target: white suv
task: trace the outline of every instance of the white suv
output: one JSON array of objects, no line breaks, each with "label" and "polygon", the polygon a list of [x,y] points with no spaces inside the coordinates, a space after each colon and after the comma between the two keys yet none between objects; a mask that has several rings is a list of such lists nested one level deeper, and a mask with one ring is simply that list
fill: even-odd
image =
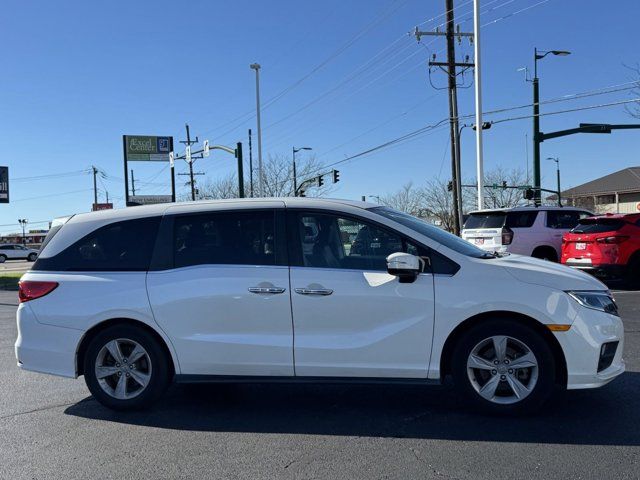
[{"label": "white suv", "polygon": [[34,249],[28,248],[22,245],[14,244],[2,244],[0,247],[0,263],[3,263],[7,260],[12,259],[24,259],[34,263],[38,255],[38,251]]},{"label": "white suv", "polygon": [[594,215],[587,211],[571,207],[545,207],[520,207],[505,209],[490,209],[471,212],[464,224],[461,234],[462,238],[487,251],[507,252],[530,256],[551,261],[558,262],[561,256],[562,236],[578,224],[579,220]]},{"label": "white suv", "polygon": [[541,406],[557,387],[573,389],[600,387],[623,372],[623,326],[612,297],[604,285],[588,274],[563,266],[515,255],[501,258],[411,216],[388,208],[359,202],[318,199],[288,198],[203,202],[146,206],[82,214],[55,221],[34,267],[20,281],[16,354],[20,368],[70,377],[82,375],[95,398],[108,407],[119,409],[139,408],[158,398],[170,382],[351,381],[434,383],[450,375],[460,391],[479,406],[497,412],[527,411]]}]

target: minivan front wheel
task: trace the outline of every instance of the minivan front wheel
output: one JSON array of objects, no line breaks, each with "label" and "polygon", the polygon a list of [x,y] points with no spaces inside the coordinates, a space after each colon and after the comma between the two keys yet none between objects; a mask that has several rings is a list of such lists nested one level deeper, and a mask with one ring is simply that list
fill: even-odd
[{"label": "minivan front wheel", "polygon": [[476,406],[490,413],[518,414],[531,412],[542,406],[553,394],[555,383],[555,364],[552,352],[545,339],[533,329],[517,323],[500,320],[496,320],[481,324],[471,329],[460,339],[454,353],[453,364],[453,374],[456,387]]},{"label": "minivan front wheel", "polygon": [[168,360],[161,347],[153,336],[144,330],[130,325],[118,325],[104,330],[91,340],[86,352],[84,367],[85,381],[94,398],[107,407],[118,410],[128,410],[146,407],[162,395],[169,383],[169,371]]}]

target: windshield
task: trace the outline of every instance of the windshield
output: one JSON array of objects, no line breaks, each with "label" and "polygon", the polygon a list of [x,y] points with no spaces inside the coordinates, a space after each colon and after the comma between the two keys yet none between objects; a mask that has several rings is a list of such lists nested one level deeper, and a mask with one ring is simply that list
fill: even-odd
[{"label": "windshield", "polygon": [[386,207],[376,207],[368,209],[370,211],[397,222],[443,245],[448,248],[466,256],[478,258],[494,258],[493,254],[480,249],[472,244],[454,235],[411,215]]},{"label": "windshield", "polygon": [[619,219],[603,218],[586,218],[579,221],[579,224],[571,230],[571,233],[601,233],[619,230],[623,226],[625,222]]}]

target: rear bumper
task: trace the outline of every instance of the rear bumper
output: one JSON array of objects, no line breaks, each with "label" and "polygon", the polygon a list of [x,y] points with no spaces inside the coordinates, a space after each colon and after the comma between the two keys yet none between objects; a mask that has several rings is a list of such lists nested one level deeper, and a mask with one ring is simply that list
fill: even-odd
[{"label": "rear bumper", "polygon": [[567,266],[585,271],[600,279],[612,280],[621,279],[624,277],[626,270],[626,266],[617,264],[590,264],[574,262],[568,260],[563,263]]},{"label": "rear bumper", "polygon": [[18,364],[21,369],[73,378],[77,377],[76,370],[76,351],[84,332],[76,329],[47,325],[38,322],[31,308],[28,303],[24,303],[19,306],[17,314],[18,335],[15,345],[15,352]]}]

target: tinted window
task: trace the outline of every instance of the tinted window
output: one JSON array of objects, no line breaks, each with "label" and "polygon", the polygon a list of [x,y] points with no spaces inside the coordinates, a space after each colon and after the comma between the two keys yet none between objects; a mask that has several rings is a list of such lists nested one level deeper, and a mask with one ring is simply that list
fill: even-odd
[{"label": "tinted window", "polygon": [[144,271],[148,269],[150,259],[154,246],[160,218],[152,217],[119,222],[107,225],[96,230],[75,243],[57,255],[47,258],[39,257],[34,265],[34,270],[63,271]]},{"label": "tinted window", "polygon": [[0,249],[5,250],[14,250],[14,246],[12,245],[3,245],[5,246],[1,246]]},{"label": "tinted window", "polygon": [[626,223],[623,221],[618,219],[600,218],[586,218],[581,220],[577,226],[570,231],[573,233],[601,233],[615,231],[621,228]]},{"label": "tinted window", "polygon": [[468,229],[491,228],[501,228],[505,225],[506,216],[505,212],[493,212],[489,213],[471,213],[465,223],[463,228]]},{"label": "tinted window", "polygon": [[584,218],[584,212],[574,211],[566,211],[555,210],[551,211],[547,211],[547,218],[546,223],[547,227],[555,229],[570,229],[575,227],[579,222],[581,218]]},{"label": "tinted window", "polygon": [[298,235],[302,254],[301,265],[308,267],[387,271],[386,257],[395,252],[408,252],[422,257],[427,253],[423,248],[406,242],[399,234],[359,219],[345,218],[330,214],[312,213],[298,213],[296,220]]},{"label": "tinted window", "polygon": [[387,207],[375,207],[368,210],[395,221],[402,225],[415,231],[452,250],[464,255],[479,258],[495,258],[492,254],[484,251],[472,244],[454,235],[413,216]]},{"label": "tinted window", "polygon": [[516,211],[507,213],[506,219],[505,226],[509,228],[528,228],[532,227],[537,217],[538,211]]},{"label": "tinted window", "polygon": [[275,265],[275,212],[268,210],[257,212],[226,212],[179,216],[175,217],[173,238],[174,264],[175,268],[203,264],[271,265]]}]

